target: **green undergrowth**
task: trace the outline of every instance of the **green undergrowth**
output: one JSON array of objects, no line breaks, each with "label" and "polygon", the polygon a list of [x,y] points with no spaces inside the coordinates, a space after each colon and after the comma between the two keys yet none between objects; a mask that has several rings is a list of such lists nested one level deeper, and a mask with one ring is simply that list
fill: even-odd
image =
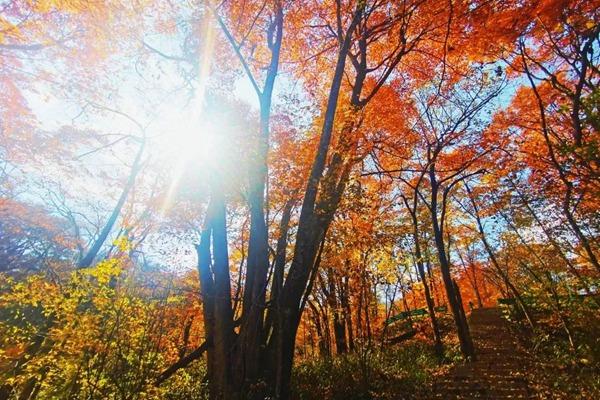
[{"label": "green undergrowth", "polygon": [[195,361],[189,366],[178,371],[169,379],[164,382],[161,386],[161,399],[168,400],[209,400],[208,387],[206,380],[206,372],[207,374],[206,364],[204,359],[200,359]]},{"label": "green undergrowth", "polygon": [[573,342],[573,347],[569,340],[563,323],[557,316],[555,310],[540,302],[534,305],[536,323],[535,330],[528,329],[525,324],[507,308],[506,312],[508,319],[512,321],[532,359],[529,369],[529,380],[540,398],[546,398],[572,400],[600,399],[600,311],[596,303],[588,299],[583,302],[571,302],[562,305],[561,311],[564,319],[568,324]]},{"label": "green undergrowth", "polygon": [[417,399],[428,398],[432,381],[438,374],[449,366],[440,364],[430,343],[422,340],[412,340],[401,344],[380,349],[360,349],[354,352],[329,358],[306,360],[298,362],[294,370],[293,385],[293,400],[328,400],[404,399]]}]

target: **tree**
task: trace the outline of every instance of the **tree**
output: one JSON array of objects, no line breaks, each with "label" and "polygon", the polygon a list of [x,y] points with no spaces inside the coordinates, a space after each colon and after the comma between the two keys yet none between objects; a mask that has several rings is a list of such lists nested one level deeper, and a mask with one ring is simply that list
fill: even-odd
[{"label": "tree", "polygon": [[502,87],[502,79],[495,72],[475,67],[467,74],[468,78],[455,82],[441,80],[438,87],[431,85],[416,94],[413,128],[416,136],[412,157],[406,165],[400,164],[399,168],[380,168],[375,172],[388,174],[401,173],[395,176],[402,181],[412,193],[413,198],[418,197],[426,206],[430,215],[434,242],[448,300],[453,313],[463,355],[470,358],[475,356],[467,324],[450,271],[450,257],[445,233],[452,192],[459,183],[484,172],[485,161],[495,149],[494,144],[487,141],[482,133],[485,123],[480,116],[491,104],[492,100],[498,96]]}]

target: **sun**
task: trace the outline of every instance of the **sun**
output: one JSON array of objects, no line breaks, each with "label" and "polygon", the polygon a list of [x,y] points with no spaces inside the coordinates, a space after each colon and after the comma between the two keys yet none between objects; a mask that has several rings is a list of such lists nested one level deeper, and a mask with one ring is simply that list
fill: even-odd
[{"label": "sun", "polygon": [[180,107],[176,104],[172,104],[168,109],[163,111],[159,136],[152,147],[153,151],[160,160],[162,167],[169,177],[169,182],[159,214],[164,215],[171,207],[182,180],[188,171],[210,171],[219,167],[224,149],[220,147],[215,134],[220,128],[213,123],[209,123],[210,116],[193,107]]},{"label": "sun", "polygon": [[217,139],[215,133],[218,129],[212,124],[192,119],[190,119],[174,125],[173,130],[167,139],[172,150],[174,161],[195,164],[200,164],[204,167],[214,167],[218,163],[220,158],[219,153],[224,150],[219,148]]}]

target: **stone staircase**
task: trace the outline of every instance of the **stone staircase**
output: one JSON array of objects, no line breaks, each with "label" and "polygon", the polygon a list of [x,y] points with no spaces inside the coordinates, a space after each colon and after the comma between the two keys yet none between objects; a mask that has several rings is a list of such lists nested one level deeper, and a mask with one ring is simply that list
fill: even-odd
[{"label": "stone staircase", "polygon": [[508,327],[508,322],[502,318],[501,311],[497,308],[484,308],[474,310],[468,320],[476,351],[476,361],[456,366],[449,373],[437,380],[434,387],[435,399],[484,399],[493,400],[516,399],[531,399],[535,398],[529,387],[525,373],[527,366],[528,358]]}]

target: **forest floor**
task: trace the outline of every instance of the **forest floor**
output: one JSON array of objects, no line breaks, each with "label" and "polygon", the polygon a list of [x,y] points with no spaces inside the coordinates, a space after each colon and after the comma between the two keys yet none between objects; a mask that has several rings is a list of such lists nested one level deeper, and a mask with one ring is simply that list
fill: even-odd
[{"label": "forest floor", "polygon": [[435,382],[434,391],[436,399],[486,399],[490,400],[511,399],[534,399],[538,398],[533,391],[528,378],[528,371],[533,362],[509,327],[509,323],[502,316],[501,310],[497,308],[484,308],[474,310],[469,319],[469,323],[476,350],[476,361],[457,365]]},{"label": "forest floor", "polygon": [[[442,314],[444,325],[450,333],[445,338],[448,361],[440,363],[436,356],[431,343],[419,336],[397,345],[389,346],[379,352],[354,352],[331,358],[307,359],[295,367],[295,399],[302,400],[374,400],[423,400],[437,399],[444,400],[477,399],[497,400],[512,399],[543,400],[583,400],[600,399],[600,371],[592,361],[580,362],[581,354],[564,353],[563,338],[550,338],[543,349],[535,346],[537,336],[517,323],[506,318],[500,308],[475,309],[469,317],[469,324],[476,351],[476,360],[472,362],[459,362],[456,339],[452,334],[452,322],[449,314]],[[584,352],[591,359],[595,359],[589,349]],[[587,338],[580,334],[579,339]]]}]

